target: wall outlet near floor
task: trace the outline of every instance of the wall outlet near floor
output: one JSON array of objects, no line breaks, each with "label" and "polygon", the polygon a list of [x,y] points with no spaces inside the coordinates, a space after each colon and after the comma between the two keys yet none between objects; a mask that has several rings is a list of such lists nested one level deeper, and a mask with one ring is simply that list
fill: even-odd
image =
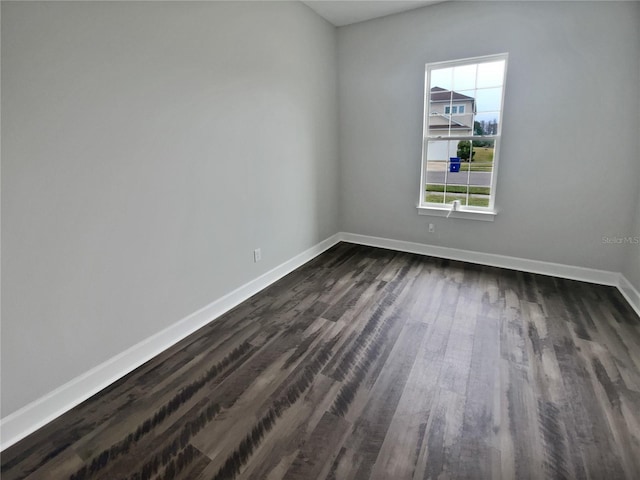
[{"label": "wall outlet near floor", "polygon": [[254,263],[259,262],[261,259],[261,249],[259,248],[254,250]]},{"label": "wall outlet near floor", "polygon": [[429,223],[428,228],[428,232],[430,233],[434,233],[435,231],[435,227],[433,223]]}]

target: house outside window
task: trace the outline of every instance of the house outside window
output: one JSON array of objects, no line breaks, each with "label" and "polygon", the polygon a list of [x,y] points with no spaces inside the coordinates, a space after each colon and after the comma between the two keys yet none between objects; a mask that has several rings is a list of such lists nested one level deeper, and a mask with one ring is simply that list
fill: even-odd
[{"label": "house outside window", "polygon": [[507,62],[507,54],[502,54],[445,62],[426,64],[424,131],[419,213],[491,220],[495,214],[495,189],[502,121],[502,110]]}]

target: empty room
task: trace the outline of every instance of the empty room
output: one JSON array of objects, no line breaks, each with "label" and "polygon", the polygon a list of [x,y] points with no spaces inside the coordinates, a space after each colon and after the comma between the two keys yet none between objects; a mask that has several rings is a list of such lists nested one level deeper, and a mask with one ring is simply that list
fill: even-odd
[{"label": "empty room", "polygon": [[0,477],[4,480],[201,480],[640,479],[640,1],[1,1],[1,364]]}]

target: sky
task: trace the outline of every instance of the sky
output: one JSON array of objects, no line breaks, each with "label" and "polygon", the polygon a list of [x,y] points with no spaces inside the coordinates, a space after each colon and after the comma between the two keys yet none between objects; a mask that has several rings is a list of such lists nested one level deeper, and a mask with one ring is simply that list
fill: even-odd
[{"label": "sky", "polygon": [[[502,98],[502,89],[504,77],[505,60],[480,63],[438,69],[433,67],[430,71],[430,88],[437,87],[455,91],[476,99],[476,111],[479,115],[483,112],[499,112]],[[490,117],[495,119],[495,114]]]}]

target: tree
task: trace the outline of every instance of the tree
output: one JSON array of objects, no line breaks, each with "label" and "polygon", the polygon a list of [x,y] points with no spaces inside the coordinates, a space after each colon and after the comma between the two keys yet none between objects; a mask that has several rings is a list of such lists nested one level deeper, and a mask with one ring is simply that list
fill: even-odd
[{"label": "tree", "polygon": [[467,140],[462,140],[458,142],[457,151],[457,155],[461,160],[465,161],[469,161],[470,156],[472,159],[476,152],[471,153],[471,142]]},{"label": "tree", "polygon": [[[489,127],[488,123],[483,120],[481,121],[474,121],[474,135],[482,136],[491,134],[492,133],[486,129]],[[474,146],[479,147],[493,147],[493,140],[474,140]]]}]

